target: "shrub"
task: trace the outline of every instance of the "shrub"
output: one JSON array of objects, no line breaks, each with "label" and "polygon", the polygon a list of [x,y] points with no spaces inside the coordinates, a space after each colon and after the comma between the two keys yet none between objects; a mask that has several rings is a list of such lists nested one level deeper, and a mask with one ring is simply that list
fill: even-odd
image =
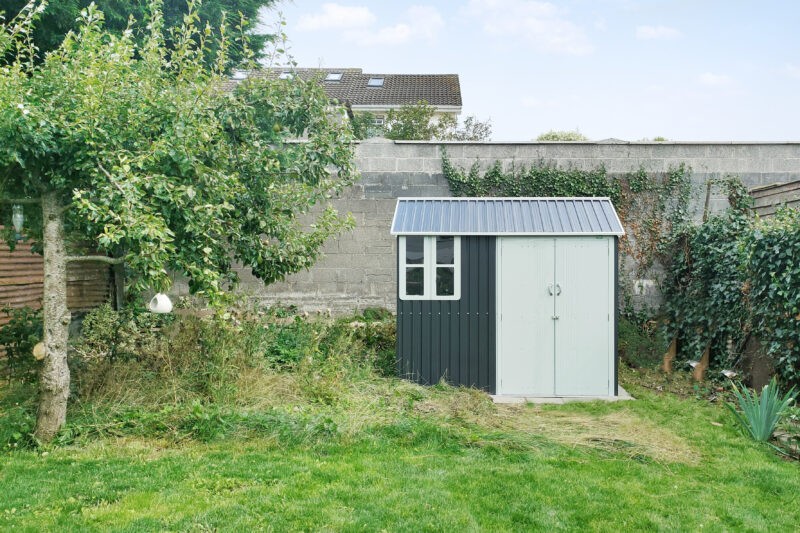
[{"label": "shrub", "polygon": [[621,359],[630,366],[634,368],[650,368],[659,364],[666,348],[666,344],[654,321],[650,320],[645,322],[638,323],[628,318],[621,318],[618,323],[618,349]]},{"label": "shrub", "polygon": [[267,327],[273,335],[267,347],[265,355],[267,362],[273,367],[286,370],[296,367],[304,357],[313,356],[318,351],[322,325],[311,322],[297,315],[290,324],[271,324]]},{"label": "shrub", "polygon": [[800,209],[783,209],[772,218],[756,223],[747,237],[747,245],[750,252],[746,266],[750,276],[749,285],[749,301],[752,307],[754,325],[776,363],[776,367],[785,379],[792,383],[800,383]]},{"label": "shrub", "polygon": [[737,411],[733,404],[729,403],[726,404],[746,432],[756,441],[765,442],[769,440],[788,406],[794,401],[796,394],[794,386],[781,397],[775,378],[773,378],[770,383],[763,388],[760,395],[740,385],[736,387],[734,383],[733,391],[741,412]]},{"label": "shrub", "polygon": [[24,307],[12,310],[7,308],[3,311],[10,316],[9,322],[0,328],[0,344],[5,350],[5,358],[0,357],[0,361],[4,361],[8,371],[9,377],[15,380],[31,382],[37,380],[40,364],[33,356],[33,349],[36,344],[43,340],[43,330],[41,310],[34,310],[28,307]]},{"label": "shrub", "polygon": [[747,213],[735,210],[729,210],[722,215],[712,217],[701,226],[689,226],[677,235],[672,245],[672,261],[663,285],[664,307],[667,318],[666,333],[668,337],[677,337],[681,338],[682,356],[695,360],[710,344],[715,364],[730,365],[732,354],[727,352],[728,339],[732,342],[733,352],[740,352],[751,329],[751,318],[744,298],[747,276],[745,266],[747,251],[741,240],[750,230],[751,222]]},{"label": "shrub", "polygon": [[537,136],[536,141],[582,141],[584,142],[589,140],[588,138],[577,130],[573,131],[557,130],[550,130]]},{"label": "shrub", "polygon": [[362,343],[370,359],[369,363],[377,374],[384,377],[389,377],[397,375],[396,337],[396,321],[391,317],[390,319],[376,322],[366,322],[363,327],[354,328],[354,338]]}]

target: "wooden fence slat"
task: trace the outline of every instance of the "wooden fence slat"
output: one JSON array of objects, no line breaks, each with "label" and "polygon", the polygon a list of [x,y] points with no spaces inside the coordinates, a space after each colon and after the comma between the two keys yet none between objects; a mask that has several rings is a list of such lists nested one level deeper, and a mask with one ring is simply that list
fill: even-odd
[{"label": "wooden fence slat", "polygon": [[781,206],[786,206],[794,208],[800,208],[800,180],[787,183],[765,186],[751,189],[750,193],[754,200],[754,209],[755,213],[762,217],[768,217],[774,215]]},{"label": "wooden fence slat", "polygon": [[[23,307],[40,308],[43,294],[43,260],[40,255],[31,253],[31,243],[20,242],[12,253],[4,243],[0,244],[0,310],[4,307],[19,308]],[[111,269],[106,265],[86,263],[68,265],[67,274],[67,306],[74,311],[83,311],[92,309],[110,300],[112,292],[112,282]],[[10,321],[7,314],[0,312],[0,327]]]}]

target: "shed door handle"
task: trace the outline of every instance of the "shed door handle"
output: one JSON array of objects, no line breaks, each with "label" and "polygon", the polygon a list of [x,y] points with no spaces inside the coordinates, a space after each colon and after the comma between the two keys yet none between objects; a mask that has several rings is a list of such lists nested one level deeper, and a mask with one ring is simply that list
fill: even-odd
[{"label": "shed door handle", "polygon": [[547,288],[549,296],[550,295],[554,295],[554,288],[553,284],[548,284]]},{"label": "shed door handle", "polygon": [[[556,296],[560,295],[562,291],[560,284],[556,283],[555,286],[556,292]],[[551,293],[552,295],[552,292]]]}]

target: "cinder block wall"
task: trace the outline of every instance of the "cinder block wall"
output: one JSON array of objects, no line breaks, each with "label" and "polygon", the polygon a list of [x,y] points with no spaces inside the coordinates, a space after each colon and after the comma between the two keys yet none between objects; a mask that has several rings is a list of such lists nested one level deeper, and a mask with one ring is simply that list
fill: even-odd
[{"label": "cinder block wall", "polygon": [[[283,302],[310,311],[330,310],[334,313],[345,313],[377,306],[394,310],[396,294],[396,243],[389,233],[396,197],[451,196],[441,169],[441,146],[445,147],[452,162],[466,169],[477,161],[484,169],[499,159],[505,167],[534,164],[543,161],[566,167],[590,169],[602,164],[611,175],[631,172],[643,167],[649,171],[664,171],[684,163],[691,167],[697,195],[697,205],[701,207],[705,183],[709,179],[732,174],[740,176],[748,187],[800,180],[800,143],[712,143],[648,142],[626,143],[615,142],[559,143],[448,143],[375,140],[361,142],[357,147],[357,163],[362,179],[334,203],[340,211],[352,213],[356,221],[356,229],[325,245],[325,256],[311,270],[290,276],[283,282],[266,287],[246,271],[242,271],[242,291],[265,303]],[[712,199],[712,210],[725,208],[726,200],[719,196]]]}]

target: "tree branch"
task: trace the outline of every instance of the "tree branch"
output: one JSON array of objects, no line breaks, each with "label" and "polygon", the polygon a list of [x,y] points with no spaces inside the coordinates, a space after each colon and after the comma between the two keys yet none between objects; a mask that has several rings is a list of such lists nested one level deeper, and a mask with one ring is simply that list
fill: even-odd
[{"label": "tree branch", "polygon": [[67,262],[98,262],[105,263],[111,265],[115,265],[124,263],[124,258],[119,257],[117,258],[107,256],[97,255],[88,255],[86,256],[67,256],[66,259]]},{"label": "tree branch", "polygon": [[41,199],[23,198],[18,199],[8,198],[0,198],[0,203],[8,204],[31,205],[37,205],[41,203]]}]

